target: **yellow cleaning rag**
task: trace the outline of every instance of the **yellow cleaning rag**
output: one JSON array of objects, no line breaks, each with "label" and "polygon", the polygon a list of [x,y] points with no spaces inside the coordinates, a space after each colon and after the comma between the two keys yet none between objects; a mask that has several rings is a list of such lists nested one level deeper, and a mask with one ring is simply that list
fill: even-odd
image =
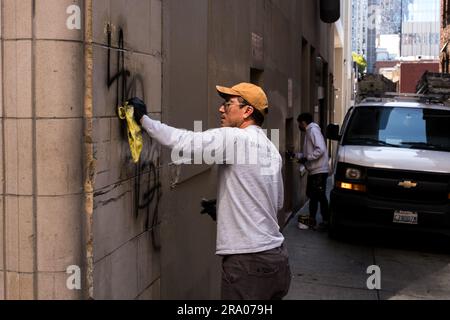
[{"label": "yellow cleaning rag", "polygon": [[126,102],[124,106],[118,108],[119,119],[126,120],[127,124],[127,131],[129,144],[131,153],[134,163],[139,162],[140,155],[142,151],[143,145],[143,141],[141,129],[134,119],[134,108]]}]

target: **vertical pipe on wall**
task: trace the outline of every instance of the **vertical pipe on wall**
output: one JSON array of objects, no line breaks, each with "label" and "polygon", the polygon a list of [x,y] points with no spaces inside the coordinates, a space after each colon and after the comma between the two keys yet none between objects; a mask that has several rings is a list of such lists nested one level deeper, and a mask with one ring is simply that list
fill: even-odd
[{"label": "vertical pipe on wall", "polygon": [[1,254],[3,255],[3,263],[2,267],[3,273],[3,291],[4,299],[6,299],[7,286],[6,275],[6,222],[6,199],[5,195],[6,185],[6,181],[5,177],[6,173],[5,165],[6,161],[5,152],[5,123],[4,119],[5,113],[4,100],[5,102],[4,93],[3,71],[4,69],[4,51],[3,44],[4,16],[3,0],[0,0],[0,5],[1,7],[0,12],[1,18],[0,35],[1,65],[0,84],[2,87],[2,112],[1,116],[2,128],[2,146],[1,155],[3,160],[1,169],[2,171],[3,183],[2,206],[2,215],[1,219],[3,219],[2,228],[2,235],[3,239],[2,243],[3,245],[1,249],[2,250]]},{"label": "vertical pipe on wall", "polygon": [[33,267],[34,274],[33,279],[33,293],[34,299],[39,299],[38,288],[38,239],[37,235],[38,231],[37,222],[37,198],[38,194],[37,187],[37,139],[36,94],[36,22],[35,18],[36,8],[36,0],[33,0],[32,5],[32,23],[31,62],[31,83],[32,105],[32,193],[33,227]]},{"label": "vertical pipe on wall", "polygon": [[85,67],[84,80],[85,85],[84,92],[84,170],[84,210],[85,218],[84,222],[85,260],[86,271],[85,284],[85,297],[92,300],[94,295],[93,274],[93,235],[92,231],[93,223],[94,193],[94,185],[95,163],[93,141],[93,49],[93,21],[92,17],[93,15],[92,8],[93,0],[84,0],[85,16],[84,47],[84,69]]}]

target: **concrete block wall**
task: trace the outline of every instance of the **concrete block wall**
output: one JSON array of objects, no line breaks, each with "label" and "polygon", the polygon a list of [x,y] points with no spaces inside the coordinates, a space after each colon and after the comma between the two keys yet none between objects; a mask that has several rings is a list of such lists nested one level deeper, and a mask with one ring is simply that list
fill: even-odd
[{"label": "concrete block wall", "polygon": [[11,299],[76,299],[81,297],[80,292],[68,290],[66,286],[67,275],[66,270],[69,265],[81,265],[83,255],[80,240],[81,233],[82,175],[82,129],[83,73],[82,30],[69,30],[66,26],[66,8],[73,3],[82,7],[82,1],[66,0],[44,0],[40,1],[24,0],[1,0],[1,48],[2,62],[1,79],[2,89],[1,100],[1,187],[0,280],[0,298]]},{"label": "concrete block wall", "polygon": [[[93,61],[94,152],[96,160],[93,233],[94,243],[94,299],[158,299],[160,295],[160,241],[159,237],[161,184],[162,179],[161,174],[160,147],[144,134],[144,148],[139,166],[132,162],[126,133],[117,115],[117,100],[120,104],[125,100],[137,96],[145,101],[153,118],[161,119],[162,61],[162,5],[161,0],[94,0],[93,5],[93,32],[94,36]],[[126,90],[122,91],[123,75],[108,85],[108,77],[112,78],[124,70],[128,71]],[[119,41],[119,34],[123,31],[123,47]],[[108,32],[112,41],[108,44]],[[116,66],[120,60],[120,71]],[[110,64],[110,75],[108,75],[108,64]]]}]

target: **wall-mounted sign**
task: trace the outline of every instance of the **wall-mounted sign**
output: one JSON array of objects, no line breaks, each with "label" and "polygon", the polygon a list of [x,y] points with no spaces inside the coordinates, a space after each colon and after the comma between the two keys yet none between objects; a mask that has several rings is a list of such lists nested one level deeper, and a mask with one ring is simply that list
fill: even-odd
[{"label": "wall-mounted sign", "polygon": [[290,77],[290,79],[288,79],[288,107],[291,108],[293,107],[293,81]]},{"label": "wall-mounted sign", "polygon": [[254,68],[260,69],[264,69],[264,42],[263,37],[255,33],[252,33],[252,45],[251,43],[252,51],[252,64]]}]

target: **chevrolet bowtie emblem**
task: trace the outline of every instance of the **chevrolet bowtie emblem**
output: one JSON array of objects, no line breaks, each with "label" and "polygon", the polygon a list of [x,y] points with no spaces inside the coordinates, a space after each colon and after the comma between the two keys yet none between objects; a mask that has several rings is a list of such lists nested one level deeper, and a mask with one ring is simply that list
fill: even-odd
[{"label": "chevrolet bowtie emblem", "polygon": [[405,189],[409,189],[417,187],[418,184],[414,182],[410,181],[403,181],[399,183],[398,186],[405,188]]}]

